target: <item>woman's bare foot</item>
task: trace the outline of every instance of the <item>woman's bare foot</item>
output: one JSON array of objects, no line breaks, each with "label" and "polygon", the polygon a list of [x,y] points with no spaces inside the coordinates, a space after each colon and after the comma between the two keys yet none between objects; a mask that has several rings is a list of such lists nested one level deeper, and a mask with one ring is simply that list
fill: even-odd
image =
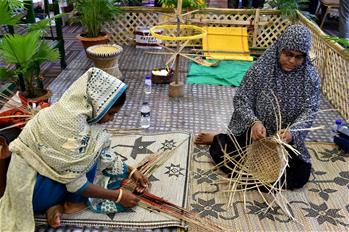
[{"label": "woman's bare foot", "polygon": [[214,136],[218,134],[217,133],[211,132],[201,132],[203,133],[199,133],[194,140],[194,143],[197,144],[211,145],[213,141]]},{"label": "woman's bare foot", "polygon": [[87,208],[87,205],[85,203],[81,202],[80,203],[68,202],[66,201],[63,206],[64,210],[63,212],[66,214],[70,214],[77,213]]},{"label": "woman's bare foot", "polygon": [[60,226],[61,222],[61,218],[63,211],[63,206],[61,205],[55,205],[51,207],[46,211],[46,212],[48,224],[53,228],[58,228]]}]

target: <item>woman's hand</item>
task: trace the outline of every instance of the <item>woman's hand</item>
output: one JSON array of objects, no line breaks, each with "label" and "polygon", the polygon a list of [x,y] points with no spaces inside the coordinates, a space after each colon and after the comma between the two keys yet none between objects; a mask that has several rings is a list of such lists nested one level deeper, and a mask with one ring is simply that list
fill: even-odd
[{"label": "woman's hand", "polygon": [[[124,207],[128,208],[132,207],[137,206],[140,200],[136,195],[132,193],[128,190],[124,189],[122,189],[122,195],[119,203],[123,205]],[[120,190],[117,190],[118,194],[120,194]]]},{"label": "woman's hand", "polygon": [[285,129],[283,129],[278,132],[278,133],[280,137],[281,140],[286,143],[290,143],[293,139],[292,135],[289,130]]},{"label": "woman's hand", "polygon": [[256,141],[257,141],[266,137],[266,129],[262,123],[263,122],[258,121],[254,123],[251,129],[251,135],[253,140]]},{"label": "woman's hand", "polygon": [[137,184],[137,186],[135,190],[139,193],[143,193],[145,191],[150,187],[150,183],[147,177],[142,174],[142,173],[137,170],[135,171],[134,171],[131,177]]}]

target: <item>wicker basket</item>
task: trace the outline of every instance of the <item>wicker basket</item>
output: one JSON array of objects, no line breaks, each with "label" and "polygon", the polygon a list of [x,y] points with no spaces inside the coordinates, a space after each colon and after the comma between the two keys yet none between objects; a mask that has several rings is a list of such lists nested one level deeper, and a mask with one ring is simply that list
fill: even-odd
[{"label": "wicker basket", "polygon": [[273,141],[268,139],[264,139],[253,143],[247,148],[246,155],[246,160],[244,164],[245,170],[255,178],[264,183],[273,183],[278,180],[283,173],[284,168],[287,164],[286,159],[287,161],[288,154],[287,150],[281,145]]},{"label": "wicker basket", "polygon": [[[163,76],[155,75],[152,73],[151,77],[152,81],[152,83],[159,84],[167,84],[172,82],[174,78],[174,70],[171,69],[167,76]],[[157,71],[164,70],[160,68],[158,69],[153,69],[153,71]]]},{"label": "wicker basket", "polygon": [[121,52],[122,53],[123,49],[122,47],[114,44],[113,45],[109,44],[103,44],[101,45],[97,45],[91,46],[86,49],[86,53],[87,53],[89,58],[93,61],[96,67],[101,69],[106,72],[120,79],[122,78],[122,74],[120,70],[119,69],[119,65],[118,63]]}]

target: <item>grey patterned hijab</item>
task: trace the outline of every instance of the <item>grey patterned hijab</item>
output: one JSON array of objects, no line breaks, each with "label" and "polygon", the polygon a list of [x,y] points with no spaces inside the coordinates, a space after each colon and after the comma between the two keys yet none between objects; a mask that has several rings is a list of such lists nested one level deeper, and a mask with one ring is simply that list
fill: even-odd
[{"label": "grey patterned hijab", "polygon": [[[307,128],[311,127],[315,112],[318,110],[320,94],[319,87],[319,77],[309,58],[309,52],[311,45],[311,36],[310,32],[305,26],[299,25],[291,25],[285,31],[248,70],[234,99],[234,112],[229,127],[235,135],[239,135],[246,131],[254,121],[258,120],[262,121],[267,130],[267,134],[270,136],[276,133],[276,127],[275,110],[272,105],[276,103],[273,94],[274,93],[280,106],[280,111],[282,118],[282,128],[289,126],[293,129]],[[282,69],[279,63],[280,54],[283,49],[302,52],[306,55],[302,65],[291,71],[287,72]],[[295,145],[301,152],[308,153],[303,149],[304,143],[304,139],[307,133],[304,131],[291,131]]]},{"label": "grey patterned hijab", "polygon": [[[309,30],[305,26],[299,25],[290,25],[284,32],[276,41],[275,43],[270,46],[260,58],[256,61],[254,65],[254,69],[258,69],[260,73],[268,76],[278,74],[275,72],[282,72],[285,74],[294,75],[301,74],[301,73],[307,76],[314,76],[314,70],[309,58],[309,52],[311,45],[311,35]],[[287,73],[281,70],[279,63],[279,58],[283,49],[288,50],[298,51],[307,55],[302,65],[296,69],[292,71]]]}]

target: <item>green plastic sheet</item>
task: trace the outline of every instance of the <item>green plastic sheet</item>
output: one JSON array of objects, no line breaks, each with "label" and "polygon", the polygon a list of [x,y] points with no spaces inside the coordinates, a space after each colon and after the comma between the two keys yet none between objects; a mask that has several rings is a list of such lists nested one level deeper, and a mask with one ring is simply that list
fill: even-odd
[{"label": "green plastic sheet", "polygon": [[250,67],[254,63],[247,61],[240,61],[222,60],[219,65],[214,67],[210,67],[202,66],[191,61],[190,64],[189,71],[187,77],[187,83],[192,84],[207,84],[212,85],[235,86],[239,86],[246,72]]}]

